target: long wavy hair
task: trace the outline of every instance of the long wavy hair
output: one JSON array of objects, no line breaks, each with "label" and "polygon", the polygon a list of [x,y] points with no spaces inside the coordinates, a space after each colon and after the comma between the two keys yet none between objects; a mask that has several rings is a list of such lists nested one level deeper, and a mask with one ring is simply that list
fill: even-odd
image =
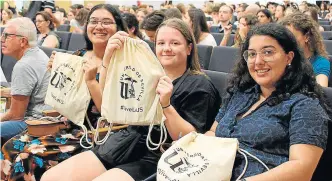
[{"label": "long wavy hair", "polygon": [[[191,44],[192,44],[190,55],[187,56],[187,69],[190,68],[191,74],[203,74],[200,67],[198,55],[197,47],[195,39],[193,34],[190,30],[189,26],[182,20],[176,18],[172,18],[165,21],[161,24],[160,25],[156,32],[156,38],[158,34],[160,28],[164,27],[164,26],[176,29],[177,30],[183,35],[186,40],[188,45]],[[157,37],[155,40],[155,44],[156,46],[156,41]]]},{"label": "long wavy hair", "polygon": [[87,34],[87,25],[92,13],[97,10],[100,9],[104,9],[111,13],[113,16],[116,24],[117,30],[118,31],[123,31],[127,32],[127,27],[122,18],[120,13],[116,8],[109,4],[99,4],[95,6],[90,10],[90,11],[88,15],[87,22],[84,28],[84,36],[86,43],[86,48],[87,50],[91,50],[93,49],[93,45],[89,38]]},{"label": "long wavy hair", "polygon": [[237,63],[233,72],[233,75],[227,88],[228,95],[224,101],[228,101],[231,96],[237,91],[244,91],[258,84],[255,81],[251,76],[248,69],[247,63],[242,55],[246,49],[248,50],[250,39],[254,36],[268,36],[276,40],[283,49],[285,53],[293,52],[294,56],[291,65],[286,67],[284,74],[275,84],[276,89],[267,100],[269,105],[275,105],[290,97],[290,95],[297,93],[301,93],[313,98],[317,98],[323,102],[323,94],[322,89],[316,82],[311,64],[305,59],[301,48],[300,49],[294,36],[287,28],[279,24],[269,23],[268,24],[260,25],[253,27],[249,32],[245,41],[240,48],[240,58]]},{"label": "long wavy hair", "polygon": [[282,25],[287,26],[291,26],[302,33],[304,35],[308,37],[308,41],[306,44],[311,52],[315,55],[319,55],[324,57],[328,59],[328,55],[326,51],[322,36],[318,29],[319,25],[312,18],[305,14],[301,13],[295,13],[290,15],[283,18],[279,23]]}]

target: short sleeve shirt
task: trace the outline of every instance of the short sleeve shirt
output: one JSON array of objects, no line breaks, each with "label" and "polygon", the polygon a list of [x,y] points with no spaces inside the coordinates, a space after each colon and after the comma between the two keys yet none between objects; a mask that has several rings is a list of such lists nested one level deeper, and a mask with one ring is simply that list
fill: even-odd
[{"label": "short sleeve shirt", "polygon": [[35,47],[27,50],[23,56],[15,65],[13,69],[12,75],[11,88],[11,95],[18,95],[29,96],[30,98],[25,117],[39,117],[42,115],[42,111],[51,109],[51,107],[44,104],[44,102],[47,90],[50,74],[47,70],[47,65],[49,58],[42,50],[37,47]]},{"label": "short sleeve shirt", "polygon": [[325,58],[321,56],[316,56],[309,61],[311,62],[313,69],[314,73],[316,76],[320,74],[327,75],[325,76],[329,77],[331,72],[330,68],[330,64],[329,60],[328,60]]},{"label": "short sleeve shirt", "polygon": [[[269,105],[267,101],[269,98],[265,101],[255,110],[243,118],[236,120],[237,117],[247,112],[253,104],[259,100],[260,92],[258,85],[243,92],[239,91],[233,94],[228,103],[221,108],[215,120],[219,123],[216,130],[216,137],[238,138],[240,148],[244,149],[261,160],[271,169],[289,160],[289,146],[296,144],[310,144],[325,149],[327,143],[328,127],[329,118],[324,109],[321,107],[318,99],[314,99],[299,93],[292,94],[289,99],[283,101],[276,105]],[[249,162],[248,167],[245,173],[244,178],[265,172],[266,170],[259,162],[249,157]],[[244,168],[245,164],[245,158],[241,155],[237,153],[233,169],[232,180],[234,180],[240,175]]]}]

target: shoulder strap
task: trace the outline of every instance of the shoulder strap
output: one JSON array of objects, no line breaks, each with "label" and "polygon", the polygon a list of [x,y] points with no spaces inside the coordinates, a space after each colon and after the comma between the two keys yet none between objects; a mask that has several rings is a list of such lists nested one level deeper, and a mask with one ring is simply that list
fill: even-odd
[{"label": "shoulder strap", "polygon": [[181,77],[174,87],[172,92],[172,96],[170,97],[174,97],[173,96],[183,82],[189,74],[190,73],[190,69],[187,69],[186,71]]}]

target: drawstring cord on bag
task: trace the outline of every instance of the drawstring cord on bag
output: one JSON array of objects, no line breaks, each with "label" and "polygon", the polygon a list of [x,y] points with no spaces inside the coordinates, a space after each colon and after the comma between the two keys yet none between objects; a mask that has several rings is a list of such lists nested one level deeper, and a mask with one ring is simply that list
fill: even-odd
[{"label": "drawstring cord on bag", "polygon": [[[93,142],[89,140],[88,136],[88,132],[87,128],[83,125],[80,125],[83,130],[83,135],[81,139],[80,140],[80,144],[83,148],[88,149],[92,148],[93,146]],[[86,113],[85,117],[92,132],[93,131],[95,130],[92,125]],[[85,141],[90,145],[88,146],[84,146],[83,144],[83,140],[85,136]]]},{"label": "drawstring cord on bag", "polygon": [[248,159],[246,155],[246,154],[253,158],[263,165],[267,170],[271,170],[267,167],[267,165],[263,163],[260,159],[246,151],[242,149],[239,149],[238,152],[244,156],[245,160],[245,165],[243,171],[240,175],[236,180],[237,181],[238,181],[242,178],[246,171],[248,164]]},{"label": "drawstring cord on bag", "polygon": [[[149,129],[148,136],[147,134],[146,144],[149,150],[157,150],[160,146],[166,142],[167,136],[167,131],[165,126],[164,121],[161,121],[160,126],[161,130],[159,131],[161,131],[160,136],[160,140],[158,144],[154,143],[151,138],[151,133],[154,126],[154,124],[152,123],[150,124]],[[151,148],[149,144],[153,145],[154,146],[156,147],[152,148]]]},{"label": "drawstring cord on bag", "polygon": [[102,140],[98,140],[99,138],[99,126],[101,121],[106,120],[106,118],[102,117],[100,117],[97,122],[97,126],[95,130],[94,139],[94,141],[97,145],[101,145],[105,143],[107,139],[110,135],[112,131],[113,124],[111,123],[110,123],[108,131],[104,138]]}]

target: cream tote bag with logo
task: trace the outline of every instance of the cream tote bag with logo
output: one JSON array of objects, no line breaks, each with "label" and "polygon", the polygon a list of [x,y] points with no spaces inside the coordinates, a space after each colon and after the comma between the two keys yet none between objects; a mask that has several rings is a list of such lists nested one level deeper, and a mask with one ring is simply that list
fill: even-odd
[{"label": "cream tote bag with logo", "polygon": [[[157,175],[157,181],[167,181],[171,180],[190,181],[228,181],[231,179],[233,166],[237,151],[245,157],[246,161],[245,169],[237,180],[241,179],[245,172],[247,165],[247,154],[256,159],[258,159],[246,151],[239,148],[239,144],[237,138],[223,138],[208,136],[194,132],[191,132],[177,141],[170,148],[165,151],[158,162]],[[266,165],[259,160],[264,166],[268,169]]]},{"label": "cream tote bag with logo", "polygon": [[86,147],[82,144],[83,137],[85,137],[86,141],[91,145],[92,143],[88,140],[87,135],[87,129],[84,125],[84,120],[86,113],[91,97],[88,88],[84,79],[84,75],[83,68],[84,58],[79,56],[63,53],[57,52],[54,58],[52,67],[51,76],[46,95],[45,103],[51,106],[56,110],[62,115],[66,117],[70,120],[77,125],[81,126],[83,130],[85,135],[81,138],[81,145],[86,148],[90,148],[92,146]]},{"label": "cream tote bag with logo", "polygon": [[[147,139],[147,146],[151,149],[158,149],[158,146],[166,140],[167,134],[166,129],[162,120],[163,116],[163,112],[159,100],[159,96],[156,92],[156,88],[160,78],[165,75],[165,73],[159,61],[149,47],[145,41],[129,38],[126,38],[122,49],[115,51],[111,59],[107,74],[105,86],[103,93],[101,111],[102,118],[98,120],[98,127],[100,121],[105,119],[111,124],[146,125],[150,125],[148,138],[154,125],[161,125],[161,137],[158,144],[152,143],[151,139]],[[102,144],[106,141],[108,134],[101,140],[97,140],[99,134],[95,134],[96,144]],[[148,141],[152,145],[157,147],[153,148],[149,147]]]}]

